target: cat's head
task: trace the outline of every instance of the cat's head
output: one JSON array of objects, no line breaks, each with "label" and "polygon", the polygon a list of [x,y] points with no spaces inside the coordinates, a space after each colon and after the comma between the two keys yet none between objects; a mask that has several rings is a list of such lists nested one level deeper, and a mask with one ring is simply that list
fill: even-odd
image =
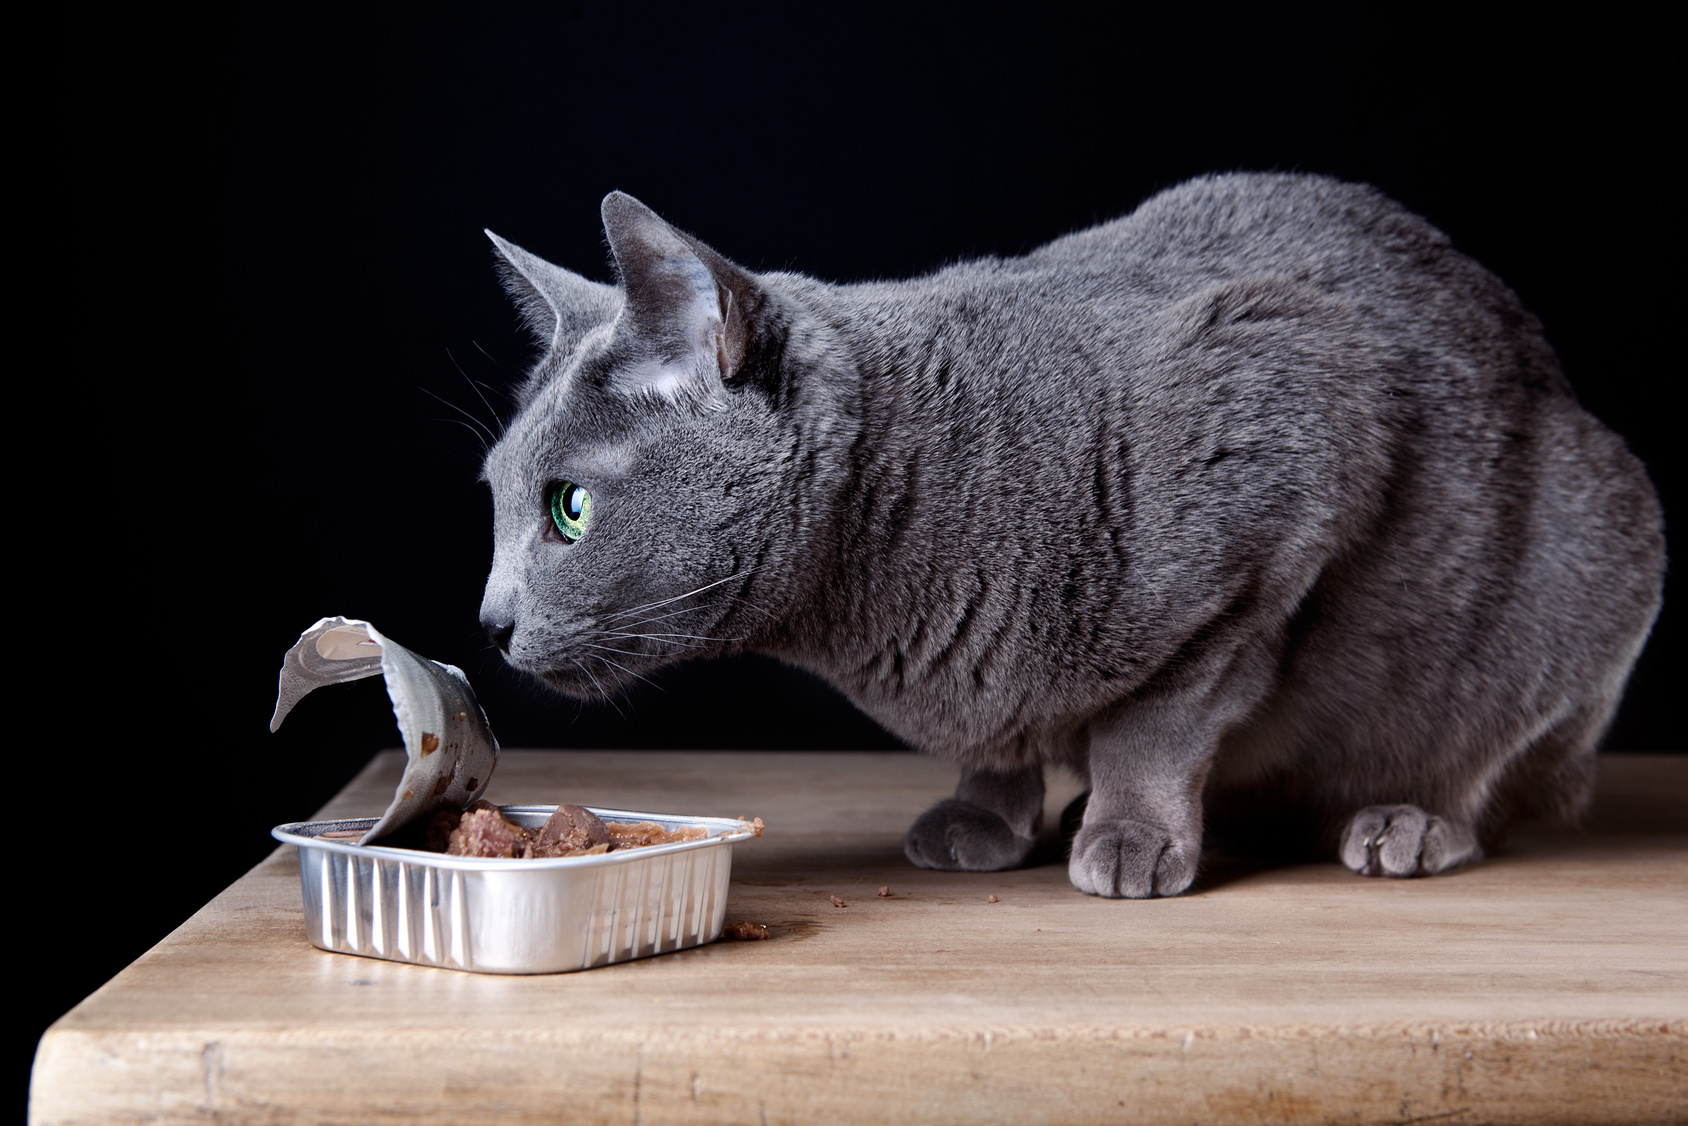
[{"label": "cat's head", "polygon": [[575,697],[608,694],[664,663],[733,649],[779,615],[780,576],[804,550],[802,523],[791,510],[801,411],[782,361],[793,319],[763,280],[727,260],[623,193],[613,193],[602,202],[602,217],[620,284],[596,284],[494,236],[505,284],[546,348],[518,396],[519,411],[486,459],[484,473],[494,498],[494,557],[481,608],[481,623],[512,665]]}]

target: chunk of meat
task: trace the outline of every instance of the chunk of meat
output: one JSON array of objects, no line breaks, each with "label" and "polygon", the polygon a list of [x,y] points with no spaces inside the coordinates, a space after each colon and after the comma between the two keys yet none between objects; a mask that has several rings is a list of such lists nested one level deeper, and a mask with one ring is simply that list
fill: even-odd
[{"label": "chunk of meat", "polygon": [[611,822],[606,825],[615,849],[647,846],[702,839],[709,835],[703,826],[689,826],[669,831],[654,822],[646,820],[636,823]]},{"label": "chunk of meat", "polygon": [[688,826],[669,831],[653,821],[607,824],[590,811],[577,805],[561,804],[541,828],[532,830],[506,818],[499,807],[482,799],[460,813],[444,809],[435,814],[428,825],[424,848],[457,856],[531,859],[595,855],[614,850],[703,839],[709,835],[704,826]]},{"label": "chunk of meat", "polygon": [[576,805],[564,804],[559,806],[541,829],[533,848],[533,855],[537,857],[553,857],[592,854],[609,850],[613,843],[610,832],[602,820],[585,808]]},{"label": "chunk of meat", "polygon": [[463,813],[458,827],[451,831],[446,851],[448,855],[479,857],[526,858],[533,856],[533,832],[505,818],[497,806],[483,800],[477,802]]}]

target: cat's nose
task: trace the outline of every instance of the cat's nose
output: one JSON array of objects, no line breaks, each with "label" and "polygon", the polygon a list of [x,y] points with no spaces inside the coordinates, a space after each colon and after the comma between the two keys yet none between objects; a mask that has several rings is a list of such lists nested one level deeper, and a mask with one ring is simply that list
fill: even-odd
[{"label": "cat's nose", "polygon": [[493,644],[500,650],[508,654],[509,644],[513,631],[514,621],[502,621],[492,618],[483,618],[481,622],[486,633]]}]

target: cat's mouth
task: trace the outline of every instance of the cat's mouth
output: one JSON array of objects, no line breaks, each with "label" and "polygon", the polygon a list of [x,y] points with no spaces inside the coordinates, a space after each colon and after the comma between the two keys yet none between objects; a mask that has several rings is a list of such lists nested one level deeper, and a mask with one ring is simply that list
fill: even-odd
[{"label": "cat's mouth", "polygon": [[609,699],[619,695],[638,681],[647,680],[643,673],[629,666],[627,658],[618,658],[613,665],[608,659],[589,656],[578,658],[565,658],[540,667],[512,658],[507,658],[512,666],[535,677],[554,691],[574,699],[591,701]]},{"label": "cat's mouth", "polygon": [[723,635],[711,625],[718,610],[713,601],[694,602],[695,597],[743,575],[740,571],[683,592],[633,606],[579,616],[566,624],[543,621],[514,623],[499,641],[509,665],[544,682],[549,688],[571,698],[589,700],[610,699],[627,691],[638,681],[650,683],[646,673],[679,661],[731,652],[744,638]]}]

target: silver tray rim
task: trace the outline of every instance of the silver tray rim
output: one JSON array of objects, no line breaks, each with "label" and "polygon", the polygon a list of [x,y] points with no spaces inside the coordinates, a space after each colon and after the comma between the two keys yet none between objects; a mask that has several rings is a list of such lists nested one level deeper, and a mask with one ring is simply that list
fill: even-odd
[{"label": "silver tray rim", "polygon": [[[701,839],[613,851],[590,856],[539,858],[460,857],[414,849],[320,839],[321,832],[372,828],[380,818],[370,817],[284,823],[272,828],[270,836],[284,844],[452,870],[513,872],[592,867],[631,863],[671,853],[729,845],[759,836],[749,823],[742,819],[645,812],[593,806],[583,807],[605,820],[653,821],[666,827],[703,826],[711,834]],[[503,814],[544,820],[557,810],[557,804],[515,804],[499,806]]]}]

